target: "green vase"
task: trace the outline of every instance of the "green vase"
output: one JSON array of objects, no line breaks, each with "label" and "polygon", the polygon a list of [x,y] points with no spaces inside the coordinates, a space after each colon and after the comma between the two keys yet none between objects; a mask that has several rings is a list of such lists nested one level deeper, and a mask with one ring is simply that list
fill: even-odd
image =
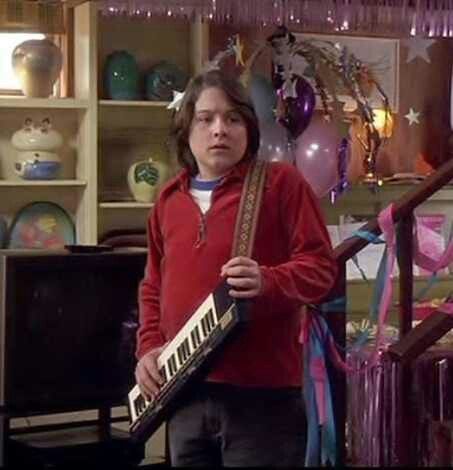
[{"label": "green vase", "polygon": [[107,58],[104,71],[104,83],[106,94],[108,99],[119,100],[135,100],[139,99],[139,69],[136,60],[133,55],[126,51],[121,50],[111,53]]}]

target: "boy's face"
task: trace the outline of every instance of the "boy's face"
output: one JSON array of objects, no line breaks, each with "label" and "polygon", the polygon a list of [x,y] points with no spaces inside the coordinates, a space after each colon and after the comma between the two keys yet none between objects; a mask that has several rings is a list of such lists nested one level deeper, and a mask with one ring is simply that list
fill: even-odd
[{"label": "boy's face", "polygon": [[196,103],[189,138],[189,144],[192,152],[197,162],[201,178],[206,179],[215,179],[224,175],[244,157],[248,143],[247,129],[244,118],[236,111],[225,93],[219,88],[210,87],[202,91]]}]

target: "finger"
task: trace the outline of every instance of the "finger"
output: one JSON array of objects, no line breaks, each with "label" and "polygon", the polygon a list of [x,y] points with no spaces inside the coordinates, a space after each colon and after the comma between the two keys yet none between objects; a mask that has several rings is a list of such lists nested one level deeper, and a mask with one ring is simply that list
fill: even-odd
[{"label": "finger", "polygon": [[157,363],[155,358],[149,358],[149,360],[146,360],[143,365],[146,370],[148,376],[155,382],[159,384],[163,384],[163,379],[157,367]]},{"label": "finger", "polygon": [[223,266],[224,267],[230,267],[238,265],[243,265],[250,266],[257,265],[256,261],[248,257],[240,256],[229,259]]},{"label": "finger", "polygon": [[221,267],[221,276],[226,275],[227,270],[237,267],[258,268],[258,263],[255,261],[249,258],[245,257],[236,257],[231,259]]},{"label": "finger", "polygon": [[257,277],[258,275],[258,271],[256,267],[236,266],[234,267],[226,268],[224,272],[225,276],[247,277]]},{"label": "finger", "polygon": [[233,277],[228,277],[227,279],[227,283],[232,286],[236,288],[249,290],[252,289],[258,289],[259,285],[259,283],[258,279],[254,278],[241,277],[237,278]]},{"label": "finger", "polygon": [[136,380],[141,392],[148,401],[159,393],[159,388],[155,381],[142,369],[141,371],[136,370]]},{"label": "finger", "polygon": [[258,296],[258,289],[244,290],[240,290],[230,289],[228,294],[232,297],[237,298],[245,298],[243,299],[249,298],[253,298]]}]

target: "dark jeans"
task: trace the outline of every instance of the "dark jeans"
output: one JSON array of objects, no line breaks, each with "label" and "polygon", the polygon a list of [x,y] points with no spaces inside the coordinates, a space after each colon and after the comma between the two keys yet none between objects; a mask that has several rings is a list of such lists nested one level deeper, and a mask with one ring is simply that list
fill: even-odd
[{"label": "dark jeans", "polygon": [[279,389],[250,389],[218,384],[202,384],[193,391],[190,396],[184,397],[184,404],[177,409],[167,423],[170,453],[172,466],[233,466],[258,467],[262,466],[303,467],[306,435],[306,421],[301,390],[297,388]]}]

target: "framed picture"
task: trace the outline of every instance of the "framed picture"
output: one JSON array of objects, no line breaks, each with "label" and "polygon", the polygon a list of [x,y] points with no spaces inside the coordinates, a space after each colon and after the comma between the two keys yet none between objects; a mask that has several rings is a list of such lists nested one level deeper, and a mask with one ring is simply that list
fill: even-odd
[{"label": "framed picture", "polygon": [[[297,33],[295,36],[297,41],[302,41],[304,38],[322,41],[328,41],[341,47],[344,47],[365,65],[369,67],[377,81],[382,88],[389,101],[390,108],[394,113],[398,113],[399,95],[399,55],[400,41],[396,39],[377,38],[357,36],[345,36]],[[302,57],[297,56],[293,65],[295,72],[312,81],[312,79],[304,74],[304,71],[308,65]],[[372,93],[368,98],[372,108],[382,108],[382,99],[378,91],[375,88]],[[338,98],[345,103],[346,107],[354,107],[354,103],[351,97],[345,95],[341,95],[341,89]],[[318,105],[321,106],[319,100]]]}]

